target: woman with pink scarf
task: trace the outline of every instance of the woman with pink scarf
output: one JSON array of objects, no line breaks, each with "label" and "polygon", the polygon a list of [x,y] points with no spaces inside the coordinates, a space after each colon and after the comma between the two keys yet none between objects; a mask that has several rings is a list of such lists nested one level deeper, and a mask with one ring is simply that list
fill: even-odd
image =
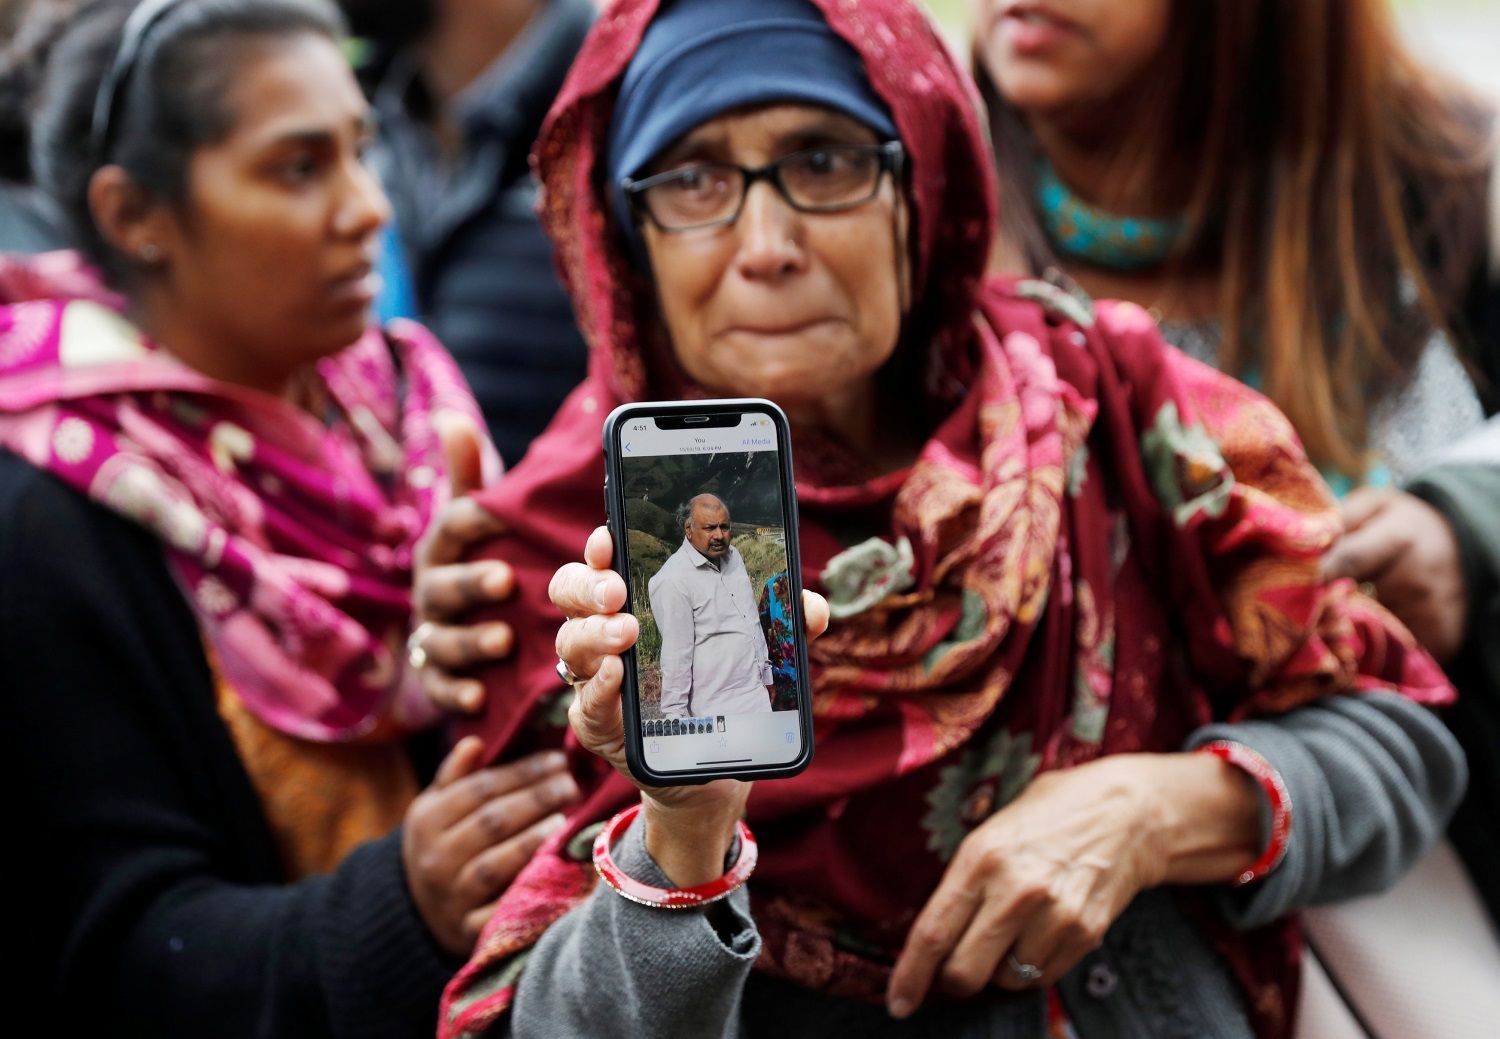
[{"label": "woman with pink scarf", "polygon": [[14,829],[26,838],[5,867],[27,953],[15,985],[56,1009],[50,1031],[128,1035],[384,1036],[430,1033],[442,985],[467,954],[494,898],[561,818],[552,814],[576,793],[557,753],[481,769],[478,740],[462,743],[437,767],[437,741],[419,735],[433,720],[406,664],[412,553],[451,486],[439,428],[479,422],[477,408],[449,356],[418,326],[371,329],[372,257],[389,206],[360,158],[371,131],[368,111],[338,47],[341,25],[332,5],[288,0],[104,0],[80,16],[55,51],[35,129],[38,177],[71,222],[81,251],[0,263],[0,734]]}]

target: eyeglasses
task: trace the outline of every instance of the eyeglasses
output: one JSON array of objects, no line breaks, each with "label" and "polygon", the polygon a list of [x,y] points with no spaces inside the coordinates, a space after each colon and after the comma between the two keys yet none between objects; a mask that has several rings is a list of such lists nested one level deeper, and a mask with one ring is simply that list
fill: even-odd
[{"label": "eyeglasses", "polygon": [[626,179],[620,183],[631,205],[664,231],[673,232],[731,225],[739,218],[749,187],[758,180],[767,179],[790,206],[805,213],[829,213],[851,209],[876,197],[884,173],[900,174],[905,152],[899,140],[876,145],[830,145],[791,153],[763,166],[751,168],[725,163],[703,163],[674,169],[639,180]]}]

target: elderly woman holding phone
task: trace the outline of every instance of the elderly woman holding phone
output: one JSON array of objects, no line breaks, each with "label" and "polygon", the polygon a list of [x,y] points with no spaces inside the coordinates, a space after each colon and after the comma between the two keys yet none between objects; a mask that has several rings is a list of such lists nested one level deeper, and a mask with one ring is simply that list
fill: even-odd
[{"label": "elderly woman holding phone", "polygon": [[[1318,558],[1340,531],[1335,507],[1282,416],[1250,390],[1168,349],[1139,307],[1093,302],[1057,284],[984,277],[995,219],[992,164],[966,82],[919,9],[904,0],[621,1],[593,31],[537,145],[546,221],[593,348],[590,374],[521,466],[467,508],[462,525],[499,531],[482,561],[428,574],[428,607],[489,580],[516,584],[515,600],[482,624],[428,629],[436,663],[476,661],[484,638],[514,642],[514,654],[491,672],[478,727],[497,756],[557,740],[566,717],[585,800],[504,893],[472,961],[447,992],[442,1034],[812,1035],[849,1027],[866,1034],[1284,1035],[1295,1009],[1296,908],[1386,885],[1438,834],[1464,783],[1459,751],[1424,706],[1452,695],[1437,668],[1378,604],[1319,578]],[[694,396],[767,396],[786,409],[796,439],[802,546],[810,628],[828,628],[812,646],[817,757],[800,777],[755,786],[729,780],[685,788],[638,788],[624,768],[619,656],[638,634],[598,511],[600,425],[616,402]],[[725,895],[700,909],[663,911],[689,888]],[[462,703],[480,690],[447,675],[443,691]],[[560,696],[553,649],[579,682]],[[760,864],[742,885],[752,834]],[[638,803],[635,822],[600,829]]]}]

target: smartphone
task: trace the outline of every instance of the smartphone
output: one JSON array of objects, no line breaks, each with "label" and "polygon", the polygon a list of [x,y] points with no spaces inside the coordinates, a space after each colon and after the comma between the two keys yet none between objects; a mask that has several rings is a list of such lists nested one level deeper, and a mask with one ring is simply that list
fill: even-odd
[{"label": "smartphone", "polygon": [[636,646],[624,655],[623,713],[628,765],[636,779],[650,785],[687,785],[721,778],[762,779],[795,775],[811,762],[813,743],[796,506],[788,426],[782,410],[766,399],[631,403],[613,410],[604,426],[606,510],[614,545],[614,566],[628,584],[627,610],[636,616],[641,630]]}]

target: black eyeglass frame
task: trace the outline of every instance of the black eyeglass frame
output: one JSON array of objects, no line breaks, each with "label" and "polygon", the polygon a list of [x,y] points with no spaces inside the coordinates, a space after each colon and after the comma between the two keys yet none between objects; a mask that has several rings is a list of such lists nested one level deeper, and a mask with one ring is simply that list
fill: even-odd
[{"label": "black eyeglass frame", "polygon": [[163,17],[177,6],[180,0],[143,0],[128,17],[122,32],[120,43],[110,67],[101,82],[95,98],[90,127],[90,145],[97,164],[102,166],[107,163],[113,125],[124,89],[144,47],[149,32]]},{"label": "black eyeglass frame", "polygon": [[[901,141],[893,140],[873,145],[849,144],[827,145],[792,152],[762,166],[753,168],[724,162],[705,162],[670,170],[638,180],[626,178],[619,183],[632,210],[648,219],[659,229],[667,233],[678,233],[733,225],[739,218],[751,187],[759,180],[769,181],[782,199],[796,211],[810,213],[832,213],[846,211],[867,203],[878,194],[882,177],[888,173],[899,179],[904,169],[905,151]],[[807,206],[794,201],[781,178],[783,166],[808,154],[835,149],[856,151],[876,156],[879,166],[870,194],[857,199],[827,205]],[[684,173],[705,167],[737,170],[744,179],[738,203],[728,216],[696,224],[669,227],[662,224],[646,203],[643,195],[652,188],[681,177]]]}]

